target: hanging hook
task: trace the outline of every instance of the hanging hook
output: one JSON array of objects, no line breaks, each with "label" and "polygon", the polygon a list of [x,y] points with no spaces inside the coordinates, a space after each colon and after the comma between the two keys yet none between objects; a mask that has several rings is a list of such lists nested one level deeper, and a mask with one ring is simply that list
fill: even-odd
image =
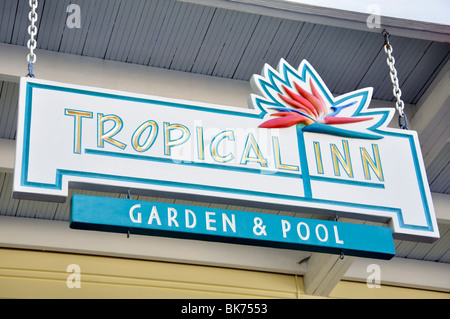
[{"label": "hanging hook", "polygon": [[344,253],[342,249],[340,252],[340,259],[343,260],[344,258]]},{"label": "hanging hook", "polygon": [[408,125],[407,117],[406,114],[402,114],[404,115],[399,115],[398,122],[400,128],[402,129],[409,130]]},{"label": "hanging hook", "polygon": [[35,76],[33,72],[33,64],[32,62],[28,62],[28,74],[26,76],[28,77],[35,78]]},{"label": "hanging hook", "polygon": [[382,30],[382,34],[383,36],[385,41],[384,44],[385,46],[390,47],[390,42],[389,38],[390,36],[389,32],[385,29]]},{"label": "hanging hook", "polygon": [[307,256],[309,257],[304,258],[298,262],[298,265],[304,264],[303,263],[308,261],[311,257],[312,256]]}]

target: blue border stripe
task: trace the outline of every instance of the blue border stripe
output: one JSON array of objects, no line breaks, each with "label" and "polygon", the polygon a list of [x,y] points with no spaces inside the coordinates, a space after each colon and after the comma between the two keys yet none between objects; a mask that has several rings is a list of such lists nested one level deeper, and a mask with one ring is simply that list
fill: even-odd
[{"label": "blue border stripe", "polygon": [[229,110],[219,109],[214,109],[200,106],[193,104],[185,104],[173,102],[156,100],[152,99],[144,98],[132,97],[124,95],[115,94],[109,93],[103,93],[86,90],[62,87],[60,86],[53,86],[45,84],[33,83],[27,83],[28,86],[35,88],[51,90],[84,95],[93,96],[112,99],[116,99],[133,102],[149,104],[166,107],[187,108],[191,110],[206,112],[218,113],[226,115],[240,116],[254,118],[263,118],[267,112],[263,108],[259,108],[261,112],[259,114],[253,113],[247,113]]},{"label": "blue border stripe", "polygon": [[367,187],[383,189],[385,188],[384,184],[380,183],[373,183],[361,181],[357,181],[342,179],[333,178],[321,176],[310,176],[310,180],[318,181],[323,182],[339,183],[344,184],[352,185],[356,186]]},{"label": "blue border stripe", "polygon": [[298,173],[293,173],[274,171],[265,170],[254,168],[243,167],[227,165],[206,163],[194,162],[183,162],[185,161],[176,162],[170,158],[165,158],[150,156],[116,152],[99,150],[91,149],[85,149],[85,153],[87,154],[116,157],[125,158],[136,160],[150,161],[171,164],[190,166],[200,167],[212,169],[224,169],[228,171],[237,171],[246,173],[261,174],[273,175],[278,176],[296,178],[302,178],[302,175]]},{"label": "blue border stripe", "polygon": [[[191,166],[213,169],[221,169],[229,171],[237,171],[245,173],[261,174],[262,170],[260,169],[216,164],[196,162],[175,162],[171,159],[144,155],[140,155],[108,151],[92,149],[85,149],[85,154],[104,156],[108,156],[131,159],[134,160],[139,160],[164,163],[169,164]],[[384,185],[380,183],[373,183],[361,181],[356,181],[334,178],[319,176],[310,176],[311,180],[326,182],[338,183],[358,186],[383,189]],[[302,174],[296,173],[273,171],[264,171],[264,174],[292,178],[302,178]]]}]

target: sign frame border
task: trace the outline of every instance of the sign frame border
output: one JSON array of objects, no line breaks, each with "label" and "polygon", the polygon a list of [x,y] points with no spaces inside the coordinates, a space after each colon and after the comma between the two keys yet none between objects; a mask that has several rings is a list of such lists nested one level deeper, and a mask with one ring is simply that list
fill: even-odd
[{"label": "sign frame border", "polygon": [[[295,210],[301,209],[306,212],[333,215],[336,208],[314,207],[314,204],[332,205],[346,208],[345,212],[339,210],[338,214],[343,217],[388,222],[395,229],[399,227],[405,229],[424,231],[429,233],[429,237],[412,234],[399,234],[394,232],[394,238],[409,239],[428,242],[433,242],[439,238],[437,223],[433,223],[433,212],[431,194],[424,189],[423,183],[427,183],[427,178],[422,163],[418,157],[421,153],[418,142],[417,133],[413,131],[398,132],[397,130],[386,127],[380,128],[381,124],[368,129],[384,136],[394,136],[408,139],[411,147],[416,152],[412,153],[416,176],[426,217],[427,226],[408,225],[404,224],[401,209],[381,206],[349,203],[330,200],[284,196],[277,194],[258,194],[252,191],[244,191],[238,192],[233,189],[227,189],[219,187],[214,188],[177,182],[165,182],[165,186],[174,190],[170,191],[160,189],[146,190],[133,189],[133,193],[142,194],[157,194],[170,197],[181,198],[194,198],[199,201],[212,201],[219,203],[232,201],[237,204],[246,206]],[[267,113],[259,104],[257,109],[241,109],[229,106],[160,97],[120,91],[26,78],[22,77],[20,81],[19,110],[18,120],[17,139],[16,167],[20,167],[20,174],[15,170],[15,185],[25,186],[62,191],[64,195],[35,195],[31,191],[26,198],[42,200],[65,201],[68,195],[69,184],[75,188],[92,189],[91,180],[109,180],[134,182],[141,182],[138,179],[120,176],[105,175],[57,169],[55,184],[34,183],[27,180],[29,147],[33,88],[37,88],[93,95],[118,99],[125,99],[148,103],[156,102],[168,106],[201,110],[210,112],[258,118],[263,118]],[[246,196],[270,197],[291,202],[312,204],[308,206],[283,203],[271,204],[266,201],[256,201],[252,199],[227,198],[211,195],[218,192]],[[363,115],[382,114],[386,121],[393,112],[387,112],[380,109],[366,111]],[[118,186],[109,187],[101,182],[95,185],[94,189],[117,192]],[[384,215],[378,217],[367,213],[351,211],[355,208],[370,211],[385,211]],[[82,177],[89,178],[89,182],[69,181],[64,181],[65,176]],[[165,181],[145,180],[147,184],[158,185]],[[14,198],[23,198],[18,192],[15,186],[12,194]],[[316,77],[314,71],[307,69],[310,75]],[[186,193],[179,193],[180,188],[190,191]],[[124,186],[121,190],[125,191],[131,188]],[[197,194],[199,190],[210,194]],[[306,68],[302,69],[305,75]]]}]

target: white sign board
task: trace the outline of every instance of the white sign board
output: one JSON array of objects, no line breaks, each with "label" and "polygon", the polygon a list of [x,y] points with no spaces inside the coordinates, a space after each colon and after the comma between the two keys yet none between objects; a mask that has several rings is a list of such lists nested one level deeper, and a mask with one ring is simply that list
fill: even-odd
[{"label": "white sign board", "polygon": [[26,78],[21,78],[14,187],[14,196],[20,198],[63,201],[68,197],[68,187],[113,191],[130,191],[135,194],[164,195],[195,200],[204,200],[310,213],[322,213],[362,219],[389,221],[395,237],[428,241],[437,239],[439,234],[416,132],[385,127],[393,115],[392,109],[367,109],[371,99],[372,88],[363,89],[334,98],[319,76],[305,60],[296,71],[282,59],[276,71],[266,64],[261,76],[255,75],[250,82],[256,93],[249,97],[249,109],[245,109],[86,87]]}]

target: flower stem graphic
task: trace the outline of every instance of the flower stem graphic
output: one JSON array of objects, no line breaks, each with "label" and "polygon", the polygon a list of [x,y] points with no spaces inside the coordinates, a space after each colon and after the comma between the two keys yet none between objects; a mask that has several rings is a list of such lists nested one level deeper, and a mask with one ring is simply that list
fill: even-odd
[{"label": "flower stem graphic", "polygon": [[355,138],[375,140],[383,138],[382,136],[374,134],[367,133],[348,130],[335,127],[326,124],[318,123],[315,123],[305,126],[301,129],[305,132],[310,132],[326,134],[343,137],[351,138]]}]

